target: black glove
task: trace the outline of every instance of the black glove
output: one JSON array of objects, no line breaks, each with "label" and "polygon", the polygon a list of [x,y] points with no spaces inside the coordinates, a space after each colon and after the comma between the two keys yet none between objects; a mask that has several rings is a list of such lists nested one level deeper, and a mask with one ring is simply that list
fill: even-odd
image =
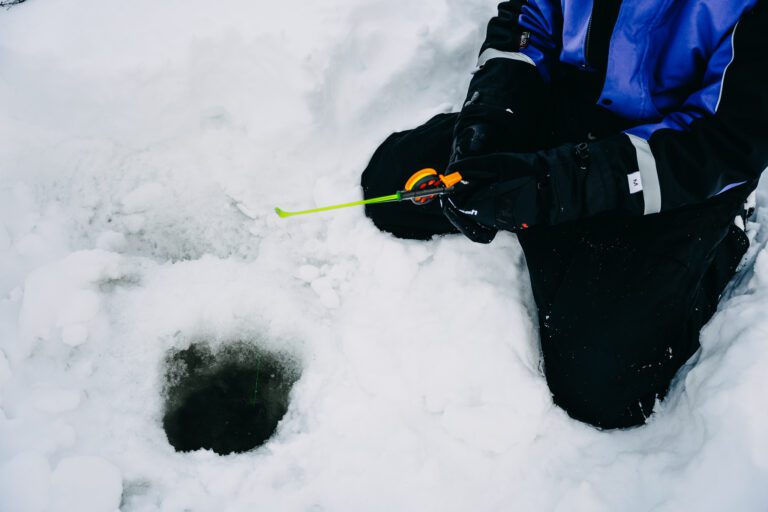
[{"label": "black glove", "polygon": [[[535,67],[527,63],[505,59],[493,59],[477,72],[470,84],[468,96],[456,123],[450,158],[451,163],[473,157],[505,151],[529,151],[546,146],[547,138],[548,106],[551,102],[546,101],[546,86]],[[480,224],[470,215],[464,214],[454,200],[449,197],[440,200],[444,215],[459,231],[472,240],[479,243],[491,243],[497,230]]]},{"label": "black glove", "polygon": [[477,222],[471,217],[462,212],[460,207],[456,204],[451,196],[442,196],[440,200],[443,214],[455,228],[472,241],[477,243],[488,244],[493,241],[498,231],[496,228],[486,226]]},{"label": "black glove", "polygon": [[525,62],[499,58],[488,61],[475,75],[470,83],[468,94],[455,126],[450,162],[463,158],[504,151],[532,151],[546,146],[549,121],[548,109],[551,102],[547,100],[547,87],[535,67]]},{"label": "black glove", "polygon": [[[473,105],[466,105],[460,116],[459,121],[456,126],[455,135],[452,146],[451,163],[475,156],[485,154],[495,147],[501,147],[500,134],[505,133],[504,125],[511,122],[513,115],[497,108],[479,104]],[[477,243],[489,244],[495,237],[498,230],[481,225],[471,217],[463,213],[450,196],[443,196],[440,200],[442,212],[452,225],[468,238]]]},{"label": "black glove", "polygon": [[561,146],[557,148],[533,153],[501,153],[459,160],[448,166],[448,172],[459,171],[468,184],[465,188],[458,187],[452,199],[456,210],[473,222],[491,229],[501,229],[516,231],[539,225],[553,225],[589,217],[602,212],[613,211],[640,216],[643,211],[643,197],[639,190],[630,190],[629,177],[637,172],[638,166],[634,148],[626,135],[621,134],[597,142]]}]

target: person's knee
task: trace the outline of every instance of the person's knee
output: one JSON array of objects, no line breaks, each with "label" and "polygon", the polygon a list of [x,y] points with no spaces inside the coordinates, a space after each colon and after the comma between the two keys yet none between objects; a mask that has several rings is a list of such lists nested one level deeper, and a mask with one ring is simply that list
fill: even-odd
[{"label": "person's knee", "polygon": [[[401,166],[395,157],[393,150],[401,134],[396,133],[389,136],[376,150],[361,175],[361,184],[364,200],[390,194],[399,189],[398,184]],[[387,208],[377,208],[367,204],[365,211],[366,215],[373,220],[376,225],[382,224],[386,225]]]},{"label": "person's knee", "polygon": [[655,401],[653,395],[634,399],[621,399],[605,389],[585,388],[575,383],[568,391],[559,390],[552,392],[554,403],[562,409],[572,418],[595,427],[608,430],[629,428],[643,425],[652,413]]},{"label": "person's knee", "polygon": [[[430,204],[417,206],[409,202],[370,204],[365,206],[365,214],[379,230],[390,233],[399,238],[408,239],[427,240],[438,234],[454,233],[455,229],[443,216],[438,202],[434,201]],[[417,162],[425,156],[413,155],[408,159],[413,150],[404,151],[402,141],[404,133],[395,133],[383,142],[374,154],[361,176],[361,182],[364,198],[368,199],[379,196],[390,195],[403,188],[410,174],[408,169],[418,167],[415,163],[407,167],[401,163],[401,157]]]},{"label": "person's knee", "polygon": [[361,185],[365,199],[384,194],[384,189],[391,188],[390,186],[393,181],[393,175],[399,167],[393,157],[391,150],[399,134],[395,133],[390,135],[376,150],[373,154],[368,164],[361,174]]},{"label": "person's knee", "polygon": [[[403,188],[409,177],[419,169],[428,168],[444,169],[448,164],[454,126],[458,114],[439,114],[415,129],[393,133],[382,142],[373,154],[361,177],[361,184],[365,198],[388,195]],[[369,213],[378,214],[378,209],[371,209]]]},{"label": "person's knee", "polygon": [[615,357],[600,351],[595,351],[589,354],[570,354],[555,359],[545,360],[545,372],[554,403],[567,412],[572,418],[602,429],[627,428],[642,425],[651,414],[658,395],[653,379],[649,379],[642,372],[623,367]]}]

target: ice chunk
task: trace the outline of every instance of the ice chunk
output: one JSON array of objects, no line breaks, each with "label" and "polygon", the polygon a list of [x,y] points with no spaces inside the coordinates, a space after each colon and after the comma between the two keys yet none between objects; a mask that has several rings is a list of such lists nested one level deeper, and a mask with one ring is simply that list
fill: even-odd
[{"label": "ice chunk", "polygon": [[241,202],[236,202],[235,205],[236,207],[242,214],[251,219],[256,219],[258,216],[254,211],[245,204]]}]

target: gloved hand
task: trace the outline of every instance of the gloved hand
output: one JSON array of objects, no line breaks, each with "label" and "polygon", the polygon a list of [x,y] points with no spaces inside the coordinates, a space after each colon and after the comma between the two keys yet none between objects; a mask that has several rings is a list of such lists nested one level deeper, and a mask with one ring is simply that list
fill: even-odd
[{"label": "gloved hand", "polygon": [[613,211],[640,215],[643,211],[642,188],[630,187],[629,177],[637,175],[638,165],[634,148],[626,135],[620,134],[597,142],[561,146],[557,148],[533,153],[500,153],[458,160],[447,167],[449,172],[459,171],[468,185],[458,189],[452,198],[452,206],[465,220],[490,229],[501,229],[516,231],[539,225],[553,225],[589,217],[602,212]]},{"label": "gloved hand", "polygon": [[[461,112],[454,130],[454,137],[451,150],[450,161],[507,150],[515,144],[509,142],[517,127],[517,119],[512,112],[502,107],[479,103],[478,99],[476,103],[468,103]],[[474,93],[480,98],[479,93]]]},{"label": "gloved hand", "polygon": [[[470,85],[468,96],[456,123],[449,162],[455,162],[469,158],[506,151],[527,151],[546,146],[548,118],[546,114],[546,86],[535,68],[527,63],[506,59],[494,59],[487,62],[475,75]],[[491,243],[497,230],[477,223],[470,215],[465,215],[451,197],[441,198],[442,210],[447,219],[461,232],[473,241],[480,243]],[[539,86],[522,90],[522,84],[538,84]]]},{"label": "gloved hand", "polygon": [[[513,116],[500,108],[477,104],[467,104],[461,114],[456,126],[450,159],[451,163],[491,152],[502,145],[501,134],[505,133],[505,124],[510,124]],[[461,212],[451,196],[442,196],[440,202],[443,214],[455,228],[474,242],[488,244],[495,238],[497,230],[480,224],[471,217]]]},{"label": "gloved hand", "polygon": [[465,102],[456,122],[450,160],[452,162],[463,158],[504,151],[523,152],[545,147],[549,122],[547,94],[547,87],[536,68],[528,63],[507,59],[492,59],[476,72],[471,82]]},{"label": "gloved hand", "polygon": [[498,231],[498,229],[481,224],[465,213],[461,211],[461,207],[456,204],[453,197],[449,196],[444,196],[439,199],[443,214],[455,228],[472,241],[477,243],[488,244],[493,241]]}]

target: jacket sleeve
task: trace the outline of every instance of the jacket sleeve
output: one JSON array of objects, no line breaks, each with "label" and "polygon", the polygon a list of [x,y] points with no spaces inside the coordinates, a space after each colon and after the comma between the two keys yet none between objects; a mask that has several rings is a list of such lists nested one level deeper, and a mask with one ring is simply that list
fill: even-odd
[{"label": "jacket sleeve", "polygon": [[690,96],[679,111],[668,114],[660,122],[634,127],[626,132],[634,148],[643,196],[645,215],[707,200],[740,185],[754,186],[768,163],[768,52],[765,45],[765,35],[768,31],[768,2],[764,0],[742,17],[729,36],[722,41],[710,59],[703,81],[703,87]]},{"label": "jacket sleeve", "polygon": [[498,15],[488,23],[487,35],[480,52],[477,69],[470,83],[467,96],[456,126],[456,134],[474,123],[494,121],[499,127],[500,143],[494,150],[527,151],[544,146],[551,128],[549,111],[552,105],[548,85],[552,68],[559,60],[562,20],[559,2],[550,4],[550,0],[511,0],[498,5]]},{"label": "jacket sleeve", "polygon": [[560,3],[549,0],[509,0],[498,5],[498,15],[489,22],[485,41],[482,45],[477,68],[482,68],[489,60],[502,58],[522,62],[535,67],[543,79],[547,82],[551,80],[553,66],[559,59],[563,19]]}]

